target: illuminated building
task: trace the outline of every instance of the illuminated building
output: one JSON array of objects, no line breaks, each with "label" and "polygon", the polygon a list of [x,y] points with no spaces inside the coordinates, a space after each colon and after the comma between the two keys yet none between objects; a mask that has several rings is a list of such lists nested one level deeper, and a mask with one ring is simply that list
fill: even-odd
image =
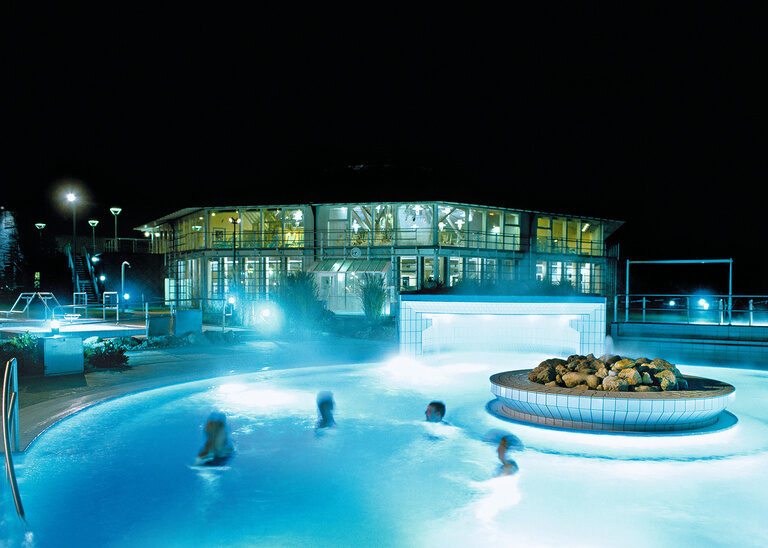
[{"label": "illuminated building", "polygon": [[165,285],[167,298],[188,299],[225,299],[236,279],[246,299],[270,299],[280,274],[304,271],[316,275],[320,297],[329,310],[339,313],[360,313],[361,303],[355,292],[361,273],[376,273],[384,277],[389,296],[385,311],[391,312],[400,291],[413,291],[441,284],[449,287],[463,280],[483,283],[538,280],[554,285],[570,285],[576,293],[612,297],[615,292],[615,258],[606,246],[606,239],[622,225],[621,221],[447,202],[391,203],[344,203],[186,208],[136,228],[151,239],[151,252],[166,255],[169,272]]}]

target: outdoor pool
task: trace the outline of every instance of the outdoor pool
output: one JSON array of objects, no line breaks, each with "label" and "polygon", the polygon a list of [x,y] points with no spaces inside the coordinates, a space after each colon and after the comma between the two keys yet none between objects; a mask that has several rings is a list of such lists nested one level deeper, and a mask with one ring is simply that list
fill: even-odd
[{"label": "outdoor pool", "polygon": [[[722,380],[737,387],[735,399],[727,408],[739,421],[726,430],[694,435],[631,435],[590,433],[543,428],[505,421],[485,410],[492,397],[488,376],[501,371],[530,368],[549,356],[529,354],[453,354],[378,363],[272,371],[194,382],[143,392],[98,404],[68,418],[42,434],[23,455],[15,456],[19,486],[28,522],[26,531],[16,517],[7,486],[3,488],[0,545],[45,547],[230,546],[330,547],[611,546],[768,546],[768,371],[678,365],[682,373]],[[202,427],[212,410],[224,411],[236,455],[223,468],[196,468],[192,466],[203,441]],[[497,455],[498,431],[515,434],[526,447],[509,455],[521,469],[517,475],[503,476]],[[316,395],[329,389],[334,394],[336,428],[316,431]],[[430,400],[442,400],[447,406],[446,424],[425,423],[423,414]]]}]

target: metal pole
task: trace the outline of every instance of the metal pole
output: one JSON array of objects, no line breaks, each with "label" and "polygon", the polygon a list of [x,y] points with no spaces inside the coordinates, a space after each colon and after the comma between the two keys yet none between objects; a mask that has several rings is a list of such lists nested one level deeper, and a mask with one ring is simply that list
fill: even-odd
[{"label": "metal pole", "polygon": [[629,294],[629,266],[630,262],[628,259],[626,262],[626,270],[625,274],[626,278],[625,289],[625,322],[628,322],[630,301]]},{"label": "metal pole", "polygon": [[728,310],[728,322],[730,326],[732,323],[732,278],[733,260],[732,257],[729,261],[729,287]]}]

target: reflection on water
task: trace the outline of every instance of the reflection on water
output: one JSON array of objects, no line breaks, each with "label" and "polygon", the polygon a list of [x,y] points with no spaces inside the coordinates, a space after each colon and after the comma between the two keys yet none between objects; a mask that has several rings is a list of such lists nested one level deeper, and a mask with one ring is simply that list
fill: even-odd
[{"label": "reflection on water", "polygon": [[[768,395],[768,373],[747,370],[680,367],[684,373],[716,378],[737,386],[736,399],[728,409],[740,417],[736,427],[699,436],[642,437],[558,431],[503,421],[485,411],[490,395],[489,375],[498,371],[525,368],[541,361],[541,355],[462,355],[392,360],[383,364],[265,373],[181,385],[111,401],[71,417],[45,433],[19,461],[18,479],[36,546],[133,546],[144,545],[247,546],[468,546],[493,543],[514,545],[641,546],[724,544],[723,531],[734,546],[768,545],[762,522],[768,503],[768,494],[755,486],[768,484],[768,422],[764,402]],[[228,466],[209,470],[190,468],[200,443],[200,426],[212,408],[225,412],[237,455]],[[317,429],[317,396],[320,391],[333,392],[335,428]],[[424,408],[435,399],[446,403],[445,423],[425,422]],[[519,473],[506,475],[500,457],[519,465]],[[642,528],[633,524],[657,523],[661,515],[667,526]],[[24,531],[17,531],[10,546],[22,546]],[[618,516],[630,516],[632,535],[627,537],[626,521]]]}]

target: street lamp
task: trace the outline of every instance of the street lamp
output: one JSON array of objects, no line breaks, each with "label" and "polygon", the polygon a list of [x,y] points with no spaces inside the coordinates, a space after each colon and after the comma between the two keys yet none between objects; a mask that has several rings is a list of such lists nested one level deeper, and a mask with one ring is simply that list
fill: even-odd
[{"label": "street lamp", "polygon": [[123,261],[121,265],[121,298],[125,299],[124,284],[124,272],[126,264],[130,269],[132,267],[128,261]]},{"label": "street lamp", "polygon": [[73,223],[73,236],[72,249],[73,261],[76,254],[76,200],[76,195],[72,192],[66,193],[66,198],[68,202],[72,203]]},{"label": "street lamp", "polygon": [[236,249],[237,251],[236,242],[237,227],[241,222],[241,218],[236,218],[230,217],[229,220],[233,225],[233,287],[232,291],[236,290],[238,283],[238,279],[236,263],[237,262],[236,255]]},{"label": "street lamp", "polygon": [[92,235],[93,251],[94,255],[96,253],[95,238],[95,227],[99,224],[99,220],[93,220],[93,219],[88,221],[88,223],[92,228]]},{"label": "street lamp", "polygon": [[114,251],[118,251],[117,220],[117,216],[121,213],[122,209],[118,207],[112,207],[111,206],[110,211],[114,216],[115,220],[115,233],[114,244],[115,248]]}]

